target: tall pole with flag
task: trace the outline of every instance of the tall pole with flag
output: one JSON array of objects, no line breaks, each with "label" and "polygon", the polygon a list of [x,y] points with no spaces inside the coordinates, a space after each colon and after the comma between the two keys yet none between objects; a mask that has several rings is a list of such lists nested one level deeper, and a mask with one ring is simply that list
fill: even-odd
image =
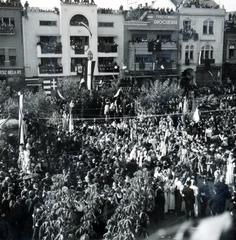
[{"label": "tall pole with flag", "polygon": [[23,112],[23,94],[19,92],[18,94],[19,96],[19,153],[18,164],[21,170],[24,164],[24,148],[23,150],[24,142],[24,129]]},{"label": "tall pole with flag", "polygon": [[19,144],[22,145],[24,144],[24,128],[23,113],[23,94],[19,92]]},{"label": "tall pole with flag", "polygon": [[72,115],[72,110],[74,106],[74,104],[72,100],[69,105],[69,133],[72,133],[74,129],[74,125]]}]

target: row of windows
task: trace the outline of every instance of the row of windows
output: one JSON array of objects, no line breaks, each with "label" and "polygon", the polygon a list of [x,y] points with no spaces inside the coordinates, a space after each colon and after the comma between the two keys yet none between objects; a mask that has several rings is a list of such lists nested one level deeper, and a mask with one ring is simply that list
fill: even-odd
[{"label": "row of windows", "polygon": [[[203,27],[202,31],[204,35],[213,35],[214,33],[214,21],[210,20],[205,20],[203,23]],[[191,20],[184,20],[183,23],[183,29],[186,31],[191,30]]]},{"label": "row of windows", "polygon": [[7,56],[5,55],[8,53],[8,60],[10,64],[10,66],[16,66],[16,49],[8,49],[8,52],[7,50],[7,49],[0,48],[0,66],[5,66],[5,61],[7,60]]},{"label": "row of windows", "polygon": [[[57,24],[57,22],[55,21],[40,21],[39,24],[41,26],[56,26]],[[114,23],[112,22],[98,22],[98,27],[114,27]],[[77,19],[72,20],[74,21],[71,20],[71,24],[69,25],[74,26],[79,26],[83,24],[83,23],[87,25],[88,27],[88,22],[82,22]],[[1,21],[0,23],[1,25]]]},{"label": "row of windows", "polygon": [[[201,49],[200,55],[200,59],[213,59],[214,57],[214,48],[212,46],[208,45],[204,46]],[[185,48],[185,61],[190,61],[194,60],[194,50],[195,50],[193,45],[189,46],[188,44]]]}]

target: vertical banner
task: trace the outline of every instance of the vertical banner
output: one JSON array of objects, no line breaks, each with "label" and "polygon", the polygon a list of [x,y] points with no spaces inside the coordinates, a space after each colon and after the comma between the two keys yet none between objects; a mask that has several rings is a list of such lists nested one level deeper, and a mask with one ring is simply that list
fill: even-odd
[{"label": "vertical banner", "polygon": [[88,90],[92,90],[92,61],[90,60],[88,60],[87,67],[87,86]]},{"label": "vertical banner", "polygon": [[20,145],[24,144],[24,128],[23,113],[23,94],[19,93],[19,137],[20,135],[19,140],[20,138],[19,143]]},{"label": "vertical banner", "polygon": [[72,133],[74,129],[74,126],[72,114],[72,109],[74,106],[73,100],[72,102],[71,100],[69,107],[69,133]]}]

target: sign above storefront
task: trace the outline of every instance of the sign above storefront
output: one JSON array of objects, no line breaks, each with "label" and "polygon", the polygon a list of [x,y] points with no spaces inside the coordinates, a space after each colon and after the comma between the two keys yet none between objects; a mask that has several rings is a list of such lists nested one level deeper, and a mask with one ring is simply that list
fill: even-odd
[{"label": "sign above storefront", "polygon": [[23,70],[21,69],[0,69],[0,76],[19,76],[23,74]]},{"label": "sign above storefront", "polygon": [[167,25],[177,25],[178,23],[177,18],[176,16],[166,15],[155,15],[154,18],[154,22],[153,22],[154,24]]}]

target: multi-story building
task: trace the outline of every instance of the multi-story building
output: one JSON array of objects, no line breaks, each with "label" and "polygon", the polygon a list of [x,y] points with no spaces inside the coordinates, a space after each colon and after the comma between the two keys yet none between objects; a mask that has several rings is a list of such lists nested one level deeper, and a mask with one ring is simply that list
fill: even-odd
[{"label": "multi-story building", "polygon": [[102,9],[98,9],[93,1],[61,1],[61,5],[60,10],[58,9],[47,11],[36,8],[28,8],[27,13],[23,20],[25,55],[25,70],[27,78],[37,77],[41,79],[63,78],[66,77],[82,78],[84,75],[84,70],[88,64],[88,60],[94,61],[95,65],[94,70],[94,79],[99,80],[107,78],[111,80],[119,75],[119,68],[122,63],[123,57],[123,16],[121,12]]},{"label": "multi-story building", "polygon": [[19,89],[23,85],[24,75],[24,57],[23,48],[22,25],[22,7],[19,0],[14,2],[0,2],[0,81],[5,80],[9,83],[8,84]]},{"label": "multi-story building", "polygon": [[156,1],[153,1],[152,5],[150,6],[145,5],[144,7],[141,6],[133,10],[128,11],[125,17],[125,40],[124,44],[125,48],[124,62],[129,71],[128,76],[134,80],[139,86],[146,82],[147,83],[151,80],[156,80],[177,79],[178,71],[178,16],[174,9],[169,8],[164,10],[155,5]]},{"label": "multi-story building", "polygon": [[180,46],[179,63],[181,67],[181,72],[188,68],[190,68],[194,70],[196,74],[196,80],[199,85],[205,85],[221,79],[222,75],[223,53],[223,44],[224,40],[223,38],[224,26],[225,10],[220,8],[214,1],[210,0],[206,1],[202,0],[197,1],[189,0],[182,4],[181,4],[178,10],[179,14],[179,21],[180,37],[179,42]]},{"label": "multi-story building", "polygon": [[225,27],[224,46],[224,56],[223,75],[223,82],[228,83],[226,82],[230,83],[231,82],[235,84],[236,82],[236,14],[234,13],[229,13],[227,16],[225,23]]}]

